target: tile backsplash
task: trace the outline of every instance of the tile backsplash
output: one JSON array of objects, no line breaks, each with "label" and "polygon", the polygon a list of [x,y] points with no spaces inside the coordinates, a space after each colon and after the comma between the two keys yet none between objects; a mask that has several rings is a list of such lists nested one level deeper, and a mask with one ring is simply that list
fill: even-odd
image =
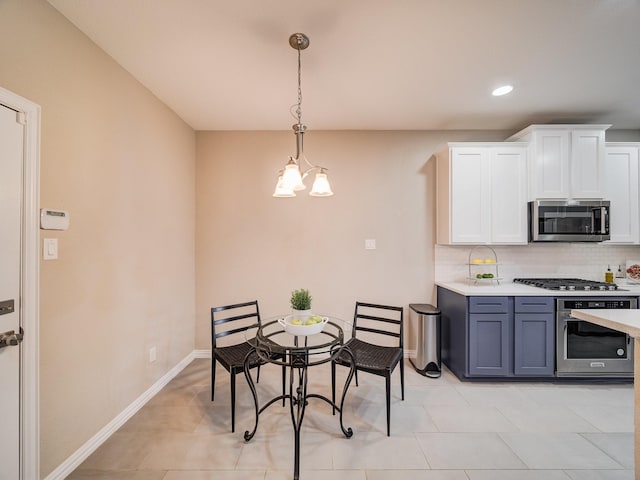
[{"label": "tile backsplash", "polygon": [[[640,245],[631,246],[611,245],[600,243],[536,243],[519,246],[491,246],[497,257],[500,276],[506,282],[510,282],[516,277],[568,277],[603,281],[608,264],[615,275],[619,265],[624,273],[627,260],[640,260]],[[483,246],[457,246],[435,245],[435,281],[466,281],[469,273],[469,253],[474,249],[473,258],[486,258],[492,255],[490,250]],[[493,271],[489,267],[486,271]]]}]

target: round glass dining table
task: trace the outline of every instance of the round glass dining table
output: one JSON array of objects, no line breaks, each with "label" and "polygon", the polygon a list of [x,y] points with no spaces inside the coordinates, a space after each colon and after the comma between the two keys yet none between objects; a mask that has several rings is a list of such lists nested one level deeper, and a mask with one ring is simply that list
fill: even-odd
[{"label": "round glass dining table", "polygon": [[[339,356],[354,359],[347,345],[352,335],[352,324],[333,316],[321,316],[323,326],[290,326],[291,315],[285,315],[267,318],[245,332],[245,339],[255,348],[245,359],[244,372],[254,399],[255,411],[255,425],[251,432],[245,430],[244,437],[245,441],[250,441],[256,433],[260,414],[268,407],[281,400],[289,403],[295,438],[294,451],[294,480],[299,480],[300,452],[300,431],[306,407],[310,398],[317,398],[331,405],[334,415],[336,410],[340,413],[339,417],[340,427],[345,437],[349,438],[354,434],[351,428],[345,428],[343,421],[343,407],[347,392],[355,371],[354,362],[350,361],[350,369],[343,388],[339,406],[335,400],[335,375],[332,367],[332,398],[307,391],[308,368],[330,362]],[[288,391],[271,399],[263,405],[259,407],[258,397],[249,366],[255,353],[262,362],[283,366],[288,372]],[[318,333],[303,335],[293,333],[304,333],[306,328],[312,331],[322,328]]]}]

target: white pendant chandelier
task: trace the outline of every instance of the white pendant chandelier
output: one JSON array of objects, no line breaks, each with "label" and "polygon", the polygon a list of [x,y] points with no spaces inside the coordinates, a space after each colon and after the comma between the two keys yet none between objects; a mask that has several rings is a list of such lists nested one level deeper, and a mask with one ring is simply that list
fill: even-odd
[{"label": "white pendant chandelier", "polygon": [[304,33],[295,33],[289,37],[289,45],[298,51],[298,99],[295,113],[297,123],[292,126],[296,139],[296,158],[290,156],[286,165],[278,174],[277,184],[273,196],[277,197],[292,197],[297,196],[295,192],[307,189],[304,180],[311,172],[316,171],[315,179],[309,195],[321,197],[333,195],[326,173],[327,169],[309,162],[304,154],[303,147],[303,136],[306,129],[301,120],[302,112],[301,107],[302,101],[301,78],[301,51],[309,47],[309,39]]}]

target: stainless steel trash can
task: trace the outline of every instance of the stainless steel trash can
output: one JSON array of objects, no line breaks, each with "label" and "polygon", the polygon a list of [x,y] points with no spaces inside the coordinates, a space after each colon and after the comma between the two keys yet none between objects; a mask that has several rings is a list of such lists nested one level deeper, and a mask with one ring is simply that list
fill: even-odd
[{"label": "stainless steel trash can", "polygon": [[441,374],[441,313],[439,309],[429,304],[410,304],[410,310],[411,324],[416,326],[416,346],[415,355],[410,356],[410,361],[418,373],[431,378],[438,378]]}]

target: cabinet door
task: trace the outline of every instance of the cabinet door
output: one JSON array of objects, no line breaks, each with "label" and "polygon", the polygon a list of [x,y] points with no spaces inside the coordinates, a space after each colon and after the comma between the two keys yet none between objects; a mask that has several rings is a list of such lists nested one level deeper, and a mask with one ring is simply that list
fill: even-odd
[{"label": "cabinet door", "polygon": [[605,135],[604,130],[600,129],[586,130],[574,130],[571,134],[571,158],[570,162],[571,180],[571,197],[576,198],[603,198],[603,188],[602,184],[603,168],[603,161],[605,154]]},{"label": "cabinet door", "polygon": [[469,346],[468,371],[470,376],[509,376],[511,368],[511,349],[509,321],[509,313],[482,313],[480,314],[469,314]]},{"label": "cabinet door", "polygon": [[545,130],[533,132],[533,147],[531,162],[532,170],[532,199],[553,199],[566,198],[570,197],[569,186],[569,145],[570,133],[567,129]]},{"label": "cabinet door", "polygon": [[524,376],[553,376],[555,368],[555,321],[553,313],[515,313],[514,322],[514,374]]},{"label": "cabinet door", "polygon": [[489,224],[490,192],[490,162],[489,153],[486,148],[452,148],[451,157],[451,194],[450,201],[451,243],[483,244],[489,242],[490,232]]},{"label": "cabinet door", "polygon": [[638,165],[639,161],[638,146],[615,146],[607,145],[603,172],[603,190],[604,198],[611,201],[610,229],[611,235],[610,243],[640,243],[640,231],[639,224],[640,220],[639,209],[640,198],[638,189],[639,179]]},{"label": "cabinet door", "polygon": [[491,244],[527,244],[528,240],[527,219],[527,162],[526,149],[519,147],[506,147],[492,147],[491,155]]}]

